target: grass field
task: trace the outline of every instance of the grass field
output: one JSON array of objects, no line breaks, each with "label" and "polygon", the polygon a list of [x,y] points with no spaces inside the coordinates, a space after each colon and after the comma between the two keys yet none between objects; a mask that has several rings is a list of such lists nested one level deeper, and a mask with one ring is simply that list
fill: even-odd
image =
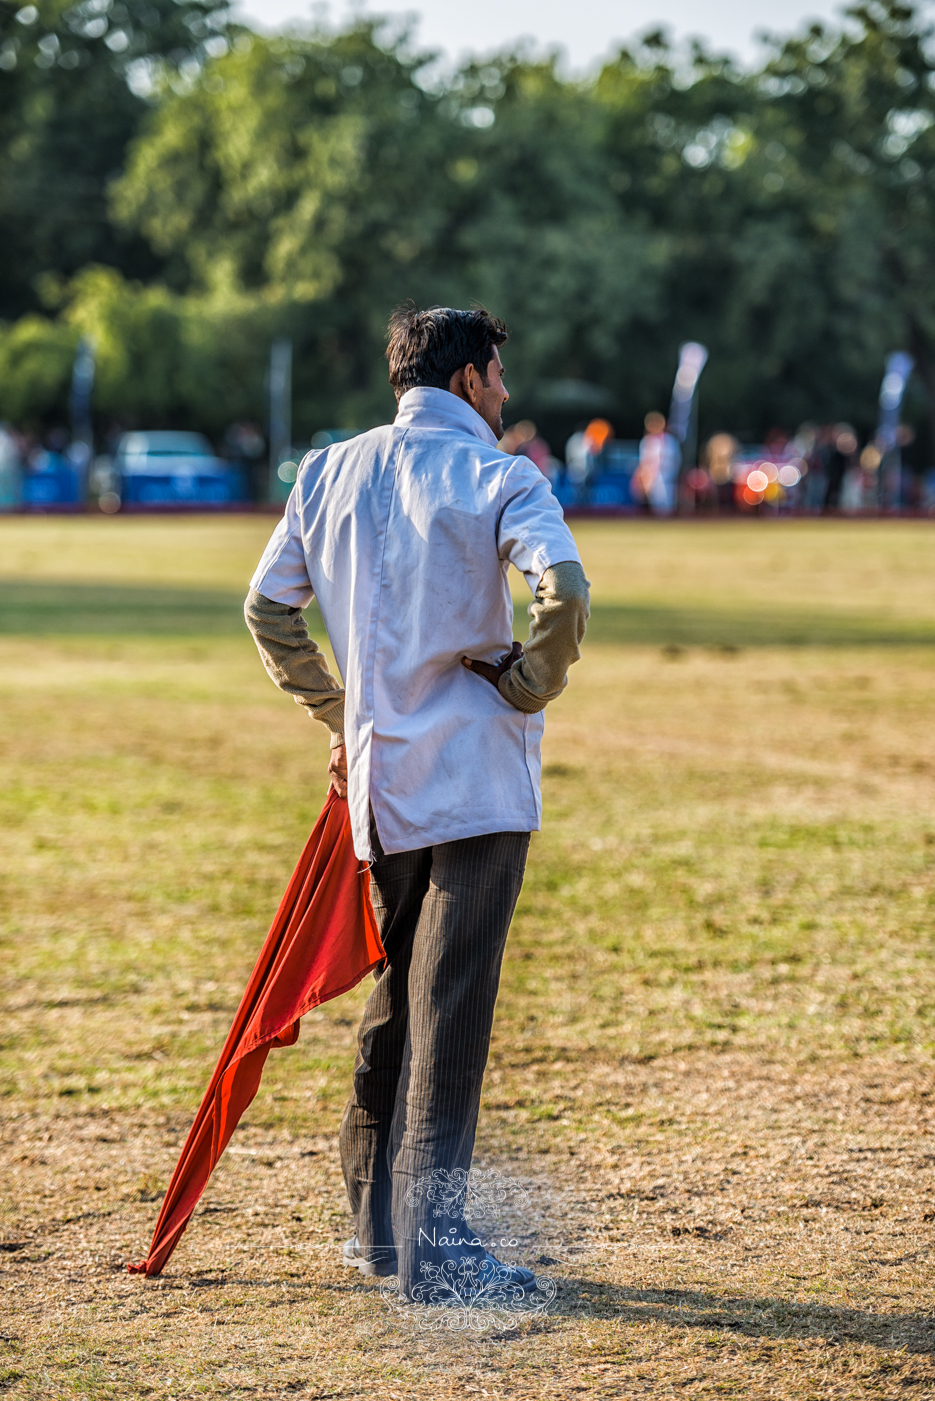
[{"label": "grass field", "polygon": [[280,893],[323,800],[327,739],[267,680],[241,620],[241,599],[272,522],[236,519],[0,520],[0,1182],[0,1393],[13,1398],[718,1396],[792,1398],[935,1397],[935,1084],[935,527],[922,523],[581,524],[576,532],[595,597],[585,656],[547,718],[543,832],[535,838],[505,963],[475,1160],[519,1176],[536,1189],[562,1264],[554,1310],[503,1335],[413,1334],[337,1256],[350,1227],[335,1143],[365,987],[307,1017],[297,1047],[272,1053],[262,1088],[162,1280],[128,1277],[123,1262],[145,1253],[160,1198]]}]

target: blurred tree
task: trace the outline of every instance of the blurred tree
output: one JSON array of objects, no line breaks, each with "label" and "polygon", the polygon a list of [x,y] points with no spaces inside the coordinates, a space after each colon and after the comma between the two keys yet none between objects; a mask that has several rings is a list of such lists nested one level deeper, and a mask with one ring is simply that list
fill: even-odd
[{"label": "blurred tree", "polygon": [[810,414],[841,413],[854,406],[854,366],[845,374],[828,353],[827,330],[831,313],[825,251],[811,237],[809,202],[801,184],[777,172],[788,151],[779,139],[787,134],[757,76],[744,73],[696,45],[688,55],[673,54],[662,35],[651,35],[637,55],[625,51],[598,76],[596,96],[606,112],[606,140],[613,167],[611,178],[622,206],[639,213],[667,239],[669,252],[659,314],[646,327],[630,374],[641,408],[666,408],[679,341],[699,339],[712,351],[701,394],[702,433],[727,425],[744,436],[760,436],[773,422],[793,426]]},{"label": "blurred tree", "polygon": [[416,81],[426,59],[408,55],[405,38],[366,21],[339,36],[242,40],[187,93],[167,96],[134,145],[126,174],[114,190],[114,211],[125,226],[142,231],[162,258],[173,286],[207,295],[244,297],[281,310],[282,325],[297,341],[296,378],[299,426],[318,426],[329,413],[360,424],[384,418],[392,406],[381,358],[386,318],[393,304],[408,296],[420,302],[490,300],[515,328],[510,370],[514,386],[528,397],[542,380],[601,379],[637,312],[650,318],[658,250],[618,209],[607,183],[594,104],[582,89],[559,81],[552,64],[534,64],[514,56],[467,70],[443,93],[427,93]]},{"label": "blurred tree", "polygon": [[673,54],[662,35],[649,35],[637,55],[625,51],[599,75],[594,94],[607,113],[606,137],[621,203],[668,237],[670,253],[660,312],[646,332],[634,386],[645,402],[653,378],[656,401],[664,407],[661,363],[674,363],[675,339],[700,339],[712,349],[701,398],[703,429],[726,425],[746,436],[761,435],[773,422],[791,427],[806,417],[850,418],[867,432],[873,427],[885,353],[902,345],[915,353],[935,421],[935,72],[932,32],[919,5],[877,0],[848,10],[842,28],[812,25],[804,36],[776,41],[762,72],[742,73],[696,46],[690,55]]},{"label": "blurred tree", "polygon": [[62,414],[67,398],[79,333],[63,321],[52,321],[36,314],[27,314],[11,326],[0,327],[0,385],[2,389],[2,410],[4,418],[21,427],[38,428],[46,418]]},{"label": "blurred tree", "polygon": [[78,274],[61,293],[60,314],[55,320],[32,313],[0,328],[0,413],[12,422],[64,420],[75,349],[81,335],[95,346],[94,410],[99,420],[126,426],[190,427],[221,436],[226,425],[238,418],[264,419],[263,378],[269,343],[277,322],[269,309],[241,299],[178,294],[162,285],[126,281],[116,269],[92,265]]},{"label": "blurred tree", "polygon": [[95,344],[98,367],[94,398],[98,411],[122,423],[198,428],[218,436],[234,418],[263,418],[263,371],[271,329],[269,313],[235,298],[181,296],[158,284],[148,286],[127,282],[115,270],[98,267],[84,270],[70,283],[65,321]]},{"label": "blurred tree", "polygon": [[777,43],[775,55],[756,81],[766,100],[759,127],[776,144],[775,182],[786,181],[807,214],[802,242],[820,262],[826,281],[823,329],[826,347],[816,371],[823,380],[832,375],[864,390],[864,402],[872,417],[886,351],[907,348],[914,356],[928,400],[933,452],[935,456],[935,46],[935,30],[924,21],[922,5],[875,0],[845,11],[849,22],[840,31],[814,24],[806,36]]},{"label": "blurred tree", "polygon": [[[490,304],[514,329],[507,360],[515,407],[558,430],[599,408],[610,412],[620,432],[636,434],[647,408],[666,408],[680,341],[699,338],[712,350],[701,391],[702,432],[725,426],[749,438],[812,416],[872,427],[884,354],[902,344],[913,352],[934,398],[935,96],[931,37],[916,6],[883,0],[852,9],[845,23],[776,42],[761,72],[747,73],[698,46],[676,51],[656,32],[606,65],[594,82],[565,81],[552,62],[518,52],[475,63],[433,86],[427,56],[413,53],[406,30],[369,20],[344,31],[262,38],[228,25],[225,7],[179,0],[142,5],[90,0],[71,8],[49,5],[0,10],[0,122],[8,138],[0,158],[1,222],[11,254],[0,280],[8,317],[39,296],[60,315],[0,333],[4,346],[49,344],[50,367],[78,328],[101,346],[97,405],[125,419],[221,427],[226,419],[260,414],[269,339],[287,333],[295,344],[296,433],[383,421],[393,410],[381,358],[387,312],[398,301]],[[49,413],[53,369],[37,379],[35,412]],[[0,413],[26,402],[0,381]]]},{"label": "blurred tree", "polygon": [[435,269],[444,261],[453,185],[442,170],[446,152],[455,154],[464,138],[438,100],[415,84],[419,61],[407,57],[400,41],[378,44],[375,24],[363,23],[338,36],[242,38],[185,93],[167,93],[133,148],[126,174],[114,190],[114,213],[124,227],[142,231],[165,262],[167,278],[177,290],[276,311],[281,329],[296,340],[295,394],[308,420],[384,418],[392,401],[379,365],[386,314],[403,296],[430,297]]},{"label": "blurred tree", "polygon": [[465,286],[506,318],[516,335],[509,351],[510,386],[518,400],[539,412],[564,402],[573,408],[577,385],[581,412],[616,400],[621,411],[632,396],[631,373],[641,354],[635,347],[661,311],[660,295],[669,242],[663,230],[653,232],[640,211],[635,219],[617,200],[603,134],[602,115],[588,86],[563,82],[555,72],[555,60],[537,63],[509,55],[464,69],[457,90],[461,119],[473,136],[465,155],[445,167],[457,186],[453,262],[461,268]]},{"label": "blurred tree", "polygon": [[40,0],[28,5],[0,3],[0,236],[5,254],[0,270],[0,316],[13,317],[38,304],[37,277],[50,269],[68,277],[90,262],[107,262],[135,275],[154,276],[159,265],[143,238],[126,236],[108,217],[107,186],[123,167],[127,147],[158,91],[191,83],[206,61],[226,50],[229,41],[226,0]]}]

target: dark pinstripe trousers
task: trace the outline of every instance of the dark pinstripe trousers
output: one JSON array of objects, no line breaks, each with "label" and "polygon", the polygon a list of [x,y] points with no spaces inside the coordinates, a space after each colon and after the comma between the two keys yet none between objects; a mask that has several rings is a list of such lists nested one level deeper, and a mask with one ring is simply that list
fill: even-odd
[{"label": "dark pinstripe trousers", "polygon": [[[432,1242],[470,1239],[457,1210],[441,1218],[419,1189],[420,1182],[437,1170],[469,1169],[505,941],[522,882],[530,833],[495,833],[388,856],[383,854],[371,823],[375,859],[371,869],[373,903],[388,961],[365,1007],[359,1033],[353,1088],[339,1131],[342,1166],[360,1247],[374,1260],[398,1254],[401,1291],[406,1294],[420,1280],[422,1263],[441,1264],[453,1251]],[[466,1246],[458,1248],[483,1256],[483,1248]]]}]

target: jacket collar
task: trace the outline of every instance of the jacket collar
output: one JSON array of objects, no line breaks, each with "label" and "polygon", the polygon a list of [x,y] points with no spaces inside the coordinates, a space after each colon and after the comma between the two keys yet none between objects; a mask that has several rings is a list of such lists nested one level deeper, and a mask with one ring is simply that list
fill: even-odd
[{"label": "jacket collar", "polygon": [[399,401],[395,425],[405,427],[410,426],[440,428],[470,433],[492,447],[497,445],[498,440],[488,425],[467,402],[449,391],[432,387],[416,387],[405,392]]}]

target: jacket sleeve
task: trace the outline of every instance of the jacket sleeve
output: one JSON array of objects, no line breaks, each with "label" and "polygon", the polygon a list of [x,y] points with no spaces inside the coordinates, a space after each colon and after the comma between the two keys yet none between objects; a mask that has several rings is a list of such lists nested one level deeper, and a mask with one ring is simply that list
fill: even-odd
[{"label": "jacket sleeve", "polygon": [[548,702],[560,695],[567,683],[567,670],[580,656],[580,648],[589,615],[589,585],[579,562],[565,561],[547,568],[542,575],[529,610],[532,621],[523,657],[500,679],[498,688],[506,700],[521,712],[534,713],[543,710]]},{"label": "jacket sleeve", "polygon": [[331,732],[331,748],[343,743],[345,692],[338,679],[329,672],[326,658],[309,634],[301,608],[273,601],[251,587],[245,603],[245,618],[268,674],[280,689],[292,695],[297,704],[304,706],[310,716],[323,722]]}]

